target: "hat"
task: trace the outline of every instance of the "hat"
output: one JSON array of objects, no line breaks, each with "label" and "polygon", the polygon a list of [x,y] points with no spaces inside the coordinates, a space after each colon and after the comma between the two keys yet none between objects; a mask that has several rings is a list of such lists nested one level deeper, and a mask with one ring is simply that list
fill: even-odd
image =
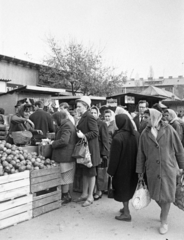
[{"label": "hat", "polygon": [[79,99],[75,101],[77,102],[81,101],[87,104],[89,108],[91,104],[91,99],[87,96],[83,96]]}]

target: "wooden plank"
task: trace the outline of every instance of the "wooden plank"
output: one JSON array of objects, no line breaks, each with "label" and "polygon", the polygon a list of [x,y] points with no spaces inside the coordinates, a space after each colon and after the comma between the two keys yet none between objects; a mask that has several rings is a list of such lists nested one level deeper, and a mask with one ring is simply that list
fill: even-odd
[{"label": "wooden plank", "polygon": [[23,179],[29,178],[30,176],[30,171],[26,170],[26,171],[18,173],[10,174],[12,175],[1,176],[0,179],[0,185],[2,184],[11,182],[16,181]]},{"label": "wooden plank", "polygon": [[10,199],[13,199],[20,196],[28,195],[30,192],[30,186],[28,186],[30,185],[19,188],[13,189],[9,191],[1,192],[0,195],[0,202],[3,201]]},{"label": "wooden plank", "polygon": [[61,207],[61,201],[56,201],[58,202],[51,203],[35,209],[33,209],[33,217],[36,217],[43,214],[56,209]]},{"label": "wooden plank", "polygon": [[31,178],[31,184],[41,183],[42,182],[50,180],[59,178],[60,180],[61,178],[61,173],[57,172],[57,173],[46,175],[34,178]]},{"label": "wooden plank", "polygon": [[49,188],[57,186],[61,184],[60,181],[60,179],[54,179],[52,180],[36,184],[31,185],[31,193],[34,193],[42,190],[49,189]]},{"label": "wooden plank", "polygon": [[24,179],[22,179],[18,181],[8,183],[0,185],[0,192],[8,191],[14,189],[26,186],[30,186],[30,179],[28,178]]},{"label": "wooden plank", "polygon": [[28,211],[17,215],[15,216],[9,217],[11,218],[4,219],[0,221],[0,229],[2,229],[16,224],[30,219],[32,218],[32,210]]},{"label": "wooden plank", "polygon": [[57,190],[57,191],[52,192],[37,196],[34,196],[33,194],[33,202],[39,200],[40,200],[47,197],[57,194],[60,196],[61,199],[61,190]]},{"label": "wooden plank", "polygon": [[30,202],[32,202],[33,198],[32,194],[29,194],[29,195],[22,197],[12,200],[10,200],[6,202],[0,204],[0,213],[1,215],[1,211],[5,211],[7,209],[13,208],[21,205],[26,204]]},{"label": "wooden plank", "polygon": [[36,170],[31,171],[30,176],[31,178],[38,177],[51,174],[60,172],[60,168],[56,167],[52,167],[48,169],[44,169]]},{"label": "wooden plank", "polygon": [[60,196],[57,192],[57,194],[55,194],[51,196],[44,198],[43,198],[39,200],[33,201],[33,209],[40,207],[44,205],[46,205],[50,203],[53,203],[59,200],[61,200],[61,194]]},{"label": "wooden plank", "polygon": [[32,210],[33,206],[33,203],[31,202],[27,204],[26,204],[13,208],[6,210],[0,213],[0,220],[11,217],[12,216],[14,216],[24,212]]}]

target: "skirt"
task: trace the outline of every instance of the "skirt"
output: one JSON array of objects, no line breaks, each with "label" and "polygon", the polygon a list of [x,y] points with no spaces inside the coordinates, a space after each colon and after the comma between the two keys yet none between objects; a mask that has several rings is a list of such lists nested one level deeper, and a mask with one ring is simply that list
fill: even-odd
[{"label": "skirt", "polygon": [[75,170],[76,164],[75,162],[72,162],[68,163],[60,163],[61,173],[61,185],[65,185],[73,183],[74,179]]}]

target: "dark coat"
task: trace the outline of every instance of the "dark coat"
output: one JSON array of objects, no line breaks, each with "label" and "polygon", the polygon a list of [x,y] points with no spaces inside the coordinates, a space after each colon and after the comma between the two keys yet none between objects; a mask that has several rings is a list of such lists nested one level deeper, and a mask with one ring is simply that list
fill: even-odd
[{"label": "dark coat", "polygon": [[64,119],[56,134],[55,140],[52,144],[53,151],[52,154],[52,159],[59,163],[73,162],[75,160],[72,156],[76,141],[77,138],[75,126],[74,127],[73,123],[68,119],[65,120]]},{"label": "dark coat", "polygon": [[148,186],[151,198],[157,201],[171,202],[175,202],[176,182],[176,178],[178,169],[178,165],[182,169],[184,169],[184,150],[182,146],[181,142],[175,130],[168,124],[162,122],[161,128],[158,133],[157,140],[154,137],[151,132],[151,128],[149,127],[146,128],[141,135],[139,143],[139,149],[137,158],[137,162],[136,173],[143,173],[146,168],[146,171]]},{"label": "dark coat", "polygon": [[[135,170],[136,170],[136,160],[138,148],[138,142],[139,134],[138,132],[134,130],[134,135],[132,134],[128,131],[124,130],[119,130],[121,131],[117,131],[117,132],[113,138],[111,147],[110,156],[110,161],[108,171],[107,171],[109,175],[113,176],[112,183],[114,190],[114,199],[117,201],[121,202],[125,202],[129,201],[132,197],[135,191],[137,185],[138,177]],[[133,125],[132,128],[133,129]]]},{"label": "dark coat", "polygon": [[105,156],[108,157],[109,155],[109,135],[107,125],[106,123],[99,119],[97,119],[97,122],[99,130],[99,139],[98,137],[99,141],[100,151],[100,155],[101,157]]},{"label": "dark coat", "polygon": [[136,125],[137,129],[137,131],[141,134],[144,129],[146,128],[147,124],[147,122],[143,120],[142,121],[141,123],[140,120],[140,115],[139,114],[133,118],[134,121]]},{"label": "dark coat", "polygon": [[34,136],[36,140],[37,139],[42,139],[47,138],[47,133],[50,132],[54,132],[54,127],[51,115],[43,110],[42,109],[38,109],[29,117],[32,122],[34,123],[35,127],[35,129],[40,130],[42,130],[43,134],[44,135],[37,134]]},{"label": "dark coat", "polygon": [[178,134],[179,137],[182,143],[183,137],[183,129],[179,121],[177,120],[176,120],[171,123],[170,124],[175,130]]},{"label": "dark coat", "polygon": [[86,137],[88,141],[90,154],[91,154],[91,158],[93,166],[93,167],[97,166],[101,163],[100,154],[99,144],[98,140],[99,132],[98,128],[97,121],[88,110],[82,116],[78,123],[77,127]]}]

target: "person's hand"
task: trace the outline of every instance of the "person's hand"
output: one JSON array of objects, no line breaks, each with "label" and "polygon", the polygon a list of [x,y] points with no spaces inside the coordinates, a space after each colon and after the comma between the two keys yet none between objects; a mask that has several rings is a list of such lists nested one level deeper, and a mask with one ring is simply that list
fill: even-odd
[{"label": "person's hand", "polygon": [[85,138],[85,136],[80,130],[78,131],[77,132],[77,136],[80,138]]},{"label": "person's hand", "polygon": [[37,130],[37,133],[41,135],[43,135],[43,134],[42,130]]},{"label": "person's hand", "polygon": [[138,179],[141,180],[143,180],[143,173],[139,173],[138,175]]}]

